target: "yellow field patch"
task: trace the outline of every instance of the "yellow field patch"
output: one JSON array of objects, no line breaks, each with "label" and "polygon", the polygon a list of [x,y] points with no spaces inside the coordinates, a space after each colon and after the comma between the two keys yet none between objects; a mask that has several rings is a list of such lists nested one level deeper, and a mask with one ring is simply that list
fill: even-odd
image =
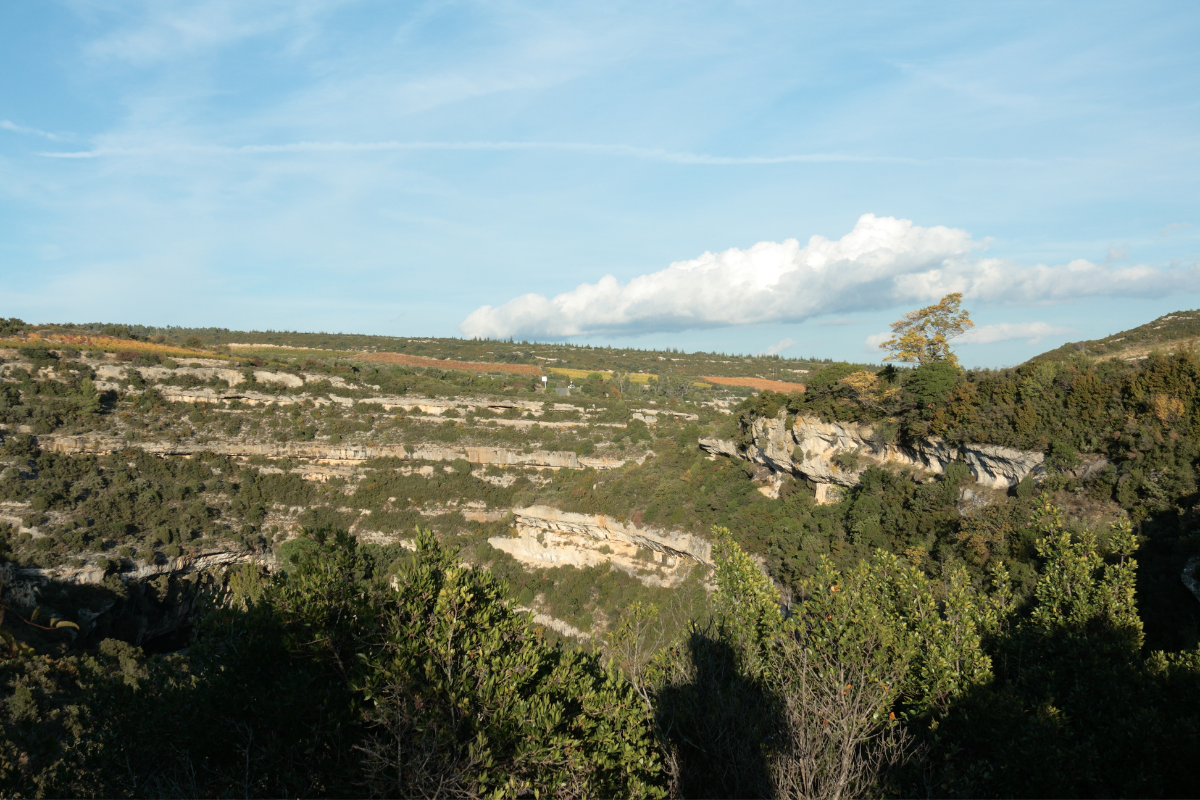
[{"label": "yellow field patch", "polygon": [[612,376],[612,371],[608,370],[586,370],[558,367],[548,367],[549,372],[563,375],[572,379],[585,379],[592,374],[600,374],[603,380],[609,380]]},{"label": "yellow field patch", "polygon": [[[608,370],[588,370],[558,367],[549,367],[548,371],[566,376],[573,380],[580,379],[585,379],[592,374],[600,374],[603,380],[611,380],[614,371]],[[641,384],[648,383],[651,378],[657,379],[657,375],[649,373],[627,373],[625,376],[628,381]]]}]

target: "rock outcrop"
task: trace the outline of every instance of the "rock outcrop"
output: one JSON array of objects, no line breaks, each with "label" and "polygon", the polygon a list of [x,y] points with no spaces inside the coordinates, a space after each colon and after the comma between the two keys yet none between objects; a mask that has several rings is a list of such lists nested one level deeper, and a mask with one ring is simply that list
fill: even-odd
[{"label": "rock outcrop", "polygon": [[[176,576],[229,567],[238,564],[252,562],[262,563],[270,569],[277,567],[277,560],[273,554],[242,551],[211,550],[164,559],[161,563],[148,564],[137,561],[129,568],[116,573],[122,581],[143,580],[161,575]],[[97,585],[102,583],[107,572],[99,566],[90,563],[80,567],[62,566],[48,569],[38,568],[20,568],[17,574],[26,580],[43,583],[50,581],[81,585]]]},{"label": "rock outcrop", "polygon": [[[183,375],[189,375],[202,380],[223,380],[231,387],[241,384],[247,379],[242,372],[234,369],[218,367],[182,367],[171,368],[156,366],[145,366],[137,367],[120,364],[100,364],[95,369],[97,380],[120,384],[124,382],[127,370],[134,370],[146,381],[160,381]],[[321,378],[325,376],[302,376],[289,373],[253,370],[255,383],[280,385],[290,388],[298,388],[304,386],[307,379],[314,377]],[[344,385],[342,378],[335,379]]]},{"label": "rock outcrop", "polygon": [[563,511],[547,506],[533,506],[525,508],[513,508],[517,531],[523,530],[563,533],[607,542],[625,542],[676,558],[682,558],[707,566],[713,566],[711,543],[700,537],[682,532],[630,526],[605,515],[590,515]]},{"label": "rock outcrop", "polygon": [[584,457],[570,451],[535,451],[528,453],[502,448],[480,447],[449,447],[427,444],[409,446],[403,445],[334,444],[318,442],[253,443],[233,441],[213,441],[202,443],[176,443],[161,441],[130,441],[116,437],[82,435],[78,436],[44,436],[39,439],[41,447],[49,451],[67,454],[110,454],[136,448],[157,455],[190,455],[207,452],[239,458],[253,457],[308,459],[332,463],[356,463],[377,458],[393,457],[403,460],[452,461],[462,459],[474,464],[488,465],[577,469],[614,469],[625,465],[625,460],[600,457]]},{"label": "rock outcrop", "polygon": [[637,578],[648,585],[669,587],[679,585],[695,565],[712,566],[711,544],[702,538],[682,532],[635,527],[603,515],[591,515],[566,512],[545,506],[512,509],[515,526],[514,535],[491,537],[489,543],[525,564],[536,567],[573,566],[582,568],[609,564]]},{"label": "rock outcrop", "polygon": [[1022,451],[1002,446],[969,444],[961,448],[962,458],[978,482],[996,488],[1007,488],[1015,485],[1027,476],[1031,475],[1037,479],[1045,474],[1044,454],[1036,452]]},{"label": "rock outcrop", "polygon": [[[700,448],[711,454],[745,459],[768,468],[775,474],[790,474],[806,478],[821,486],[853,487],[859,483],[863,472],[871,465],[891,465],[915,468],[931,474],[941,474],[949,463],[962,459],[978,483],[993,488],[1009,488],[1031,474],[1035,479],[1044,475],[1044,454],[985,444],[965,444],[955,449],[936,437],[900,444],[887,442],[872,425],[852,422],[826,422],[814,417],[798,417],[789,429],[785,410],[778,417],[754,419],[751,432],[752,443],[743,448],[731,440],[699,439]],[[818,497],[835,497],[838,493],[825,491]]]},{"label": "rock outcrop", "polygon": [[1181,579],[1184,584],[1197,600],[1200,601],[1200,556],[1195,556],[1188,561],[1185,565],[1181,575]]},{"label": "rock outcrop", "polygon": [[[279,565],[275,554],[240,550],[215,550],[209,549],[150,564],[122,559],[124,568],[114,574],[92,561],[77,567],[64,565],[52,568],[19,568],[9,562],[0,571],[0,589],[4,601],[16,607],[28,610],[40,605],[47,586],[52,584],[107,585],[114,575],[131,588],[140,583],[142,589],[136,600],[123,601],[111,593],[106,597],[102,594],[89,601],[92,605],[69,610],[66,617],[78,623],[80,635],[87,636],[100,626],[101,631],[118,624],[136,646],[160,636],[175,633],[190,624],[199,586],[223,570],[241,563],[257,562],[273,570]],[[159,594],[168,585],[175,585],[180,591],[171,590],[169,601]],[[147,585],[159,587],[147,595],[144,590]],[[163,584],[164,579],[181,582]]]},{"label": "rock outcrop", "polygon": [[553,630],[561,635],[587,642],[592,639],[592,635],[578,629],[566,622],[524,606],[515,606],[513,610],[517,612],[531,614],[533,623]]}]

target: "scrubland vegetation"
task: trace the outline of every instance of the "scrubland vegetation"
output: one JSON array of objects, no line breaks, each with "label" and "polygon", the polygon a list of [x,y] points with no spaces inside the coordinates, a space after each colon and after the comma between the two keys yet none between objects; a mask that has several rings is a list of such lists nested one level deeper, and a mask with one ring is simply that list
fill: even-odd
[{"label": "scrubland vegetation", "polygon": [[[102,796],[862,796],[1188,796],[1196,793],[1200,743],[1200,600],[1185,583],[1200,558],[1196,511],[1200,496],[1200,358],[1185,349],[1134,360],[1089,357],[1090,344],[1006,370],[962,370],[940,359],[905,368],[519,344],[100,326],[59,326],[56,330],[111,337],[120,344],[70,346],[35,337],[18,321],[3,321],[0,372],[0,579],[3,585],[0,785],[6,794]],[[994,444],[1045,454],[1045,472],[1004,490],[980,486],[962,462],[939,473],[874,465],[824,505],[804,478],[781,480],[753,462],[707,455],[696,444],[704,436],[748,445],[754,421],[782,416],[868,424],[880,444]],[[666,582],[659,553],[640,548],[631,562],[605,561],[607,546],[574,533],[590,566],[516,557],[501,547],[512,536],[545,537],[514,529],[513,508],[548,507],[636,531],[686,533],[712,542],[712,557]],[[806,393],[782,394],[696,383],[703,374],[806,383]],[[551,390],[575,382],[570,395],[542,392],[536,375],[486,370],[485,361],[597,372],[549,372]],[[381,363],[361,357],[368,350],[475,363],[470,370]]]}]

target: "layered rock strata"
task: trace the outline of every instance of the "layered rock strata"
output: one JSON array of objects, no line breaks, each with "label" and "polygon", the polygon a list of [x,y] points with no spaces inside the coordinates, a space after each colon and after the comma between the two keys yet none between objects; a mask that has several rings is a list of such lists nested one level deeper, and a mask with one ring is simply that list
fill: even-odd
[{"label": "layered rock strata", "polygon": [[525,564],[536,567],[573,566],[581,568],[609,564],[637,578],[648,585],[675,586],[683,580],[695,565],[712,567],[712,546],[708,541],[688,533],[630,526],[608,516],[571,513],[545,506],[513,509],[515,529],[513,536],[489,538],[489,543]]},{"label": "layered rock strata", "polygon": [[612,542],[627,542],[636,546],[676,558],[686,559],[705,566],[713,567],[711,542],[688,533],[651,528],[640,528],[625,524],[607,515],[591,515],[563,511],[547,506],[536,505],[524,508],[514,508],[513,513],[518,531],[553,532]]},{"label": "layered rock strata", "polygon": [[297,458],[332,463],[357,463],[377,458],[393,457],[402,460],[444,461],[465,460],[473,464],[507,466],[602,470],[619,468],[627,462],[620,459],[580,456],[570,451],[535,451],[528,453],[502,448],[480,447],[447,447],[436,445],[401,445],[333,444],[317,442],[252,443],[232,441],[212,441],[204,443],[132,442],[117,437],[83,435],[79,436],[39,436],[40,447],[49,451],[66,454],[108,454],[137,449],[158,455],[190,455],[207,452],[239,458],[258,456],[270,458]]},{"label": "layered rock strata", "polygon": [[[273,570],[277,565],[275,554],[246,551],[211,550],[176,557],[163,559],[160,563],[126,562],[127,568],[116,573],[123,581],[148,579],[161,575],[175,576],[201,572],[251,562],[261,563]],[[108,571],[93,563],[88,563],[81,567],[60,566],[48,569],[38,568],[21,568],[16,573],[24,579],[37,583],[52,581],[80,585],[92,585],[102,583]]]},{"label": "layered rock strata", "polygon": [[[754,419],[751,432],[752,443],[744,448],[729,440],[699,439],[700,448],[711,454],[744,459],[768,468],[776,475],[789,474],[806,478],[821,486],[853,487],[860,482],[862,473],[871,465],[890,465],[915,468],[931,474],[941,474],[950,463],[961,459],[979,484],[993,488],[1007,489],[1028,476],[1039,478],[1045,474],[1044,454],[988,444],[965,444],[956,448],[935,437],[899,444],[885,442],[873,426],[865,423],[843,422],[826,422],[814,417],[798,417],[789,429],[785,410],[778,417]],[[827,491],[818,495],[833,498],[838,493]]]}]

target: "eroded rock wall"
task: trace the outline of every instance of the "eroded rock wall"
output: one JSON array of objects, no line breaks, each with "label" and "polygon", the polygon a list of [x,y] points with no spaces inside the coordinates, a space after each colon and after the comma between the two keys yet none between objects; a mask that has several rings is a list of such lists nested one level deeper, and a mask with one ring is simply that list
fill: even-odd
[{"label": "eroded rock wall", "polygon": [[706,539],[683,532],[634,527],[604,515],[592,515],[561,511],[546,505],[513,509],[515,535],[492,537],[489,543],[525,564],[536,567],[574,566],[583,568],[607,563],[632,575],[648,585],[677,586],[696,565],[712,567],[712,545]]},{"label": "eroded rock wall", "polygon": [[538,505],[525,508],[513,508],[514,519],[518,528],[565,533],[597,540],[624,541],[643,548],[680,558],[684,558],[706,566],[712,566],[711,542],[688,533],[650,528],[639,528],[625,524],[607,515],[590,515],[563,511],[547,506]]},{"label": "eroded rock wall", "polygon": [[871,465],[910,467],[932,474],[941,474],[947,465],[961,458],[979,484],[994,488],[1009,488],[1030,475],[1038,478],[1044,474],[1044,454],[985,444],[965,444],[957,449],[935,437],[902,444],[886,442],[870,424],[849,422],[826,422],[814,417],[799,416],[789,429],[785,410],[778,417],[754,419],[751,432],[752,443],[743,449],[731,440],[699,439],[700,448],[711,454],[742,458],[769,468],[776,473],[786,473],[806,478],[818,484],[851,487],[859,483],[863,472]]},{"label": "eroded rock wall", "polygon": [[48,451],[67,454],[109,454],[136,448],[157,455],[189,455],[206,452],[237,457],[297,458],[336,463],[356,463],[376,458],[393,457],[403,460],[450,461],[462,459],[474,464],[575,469],[615,469],[624,465],[624,460],[599,457],[582,457],[570,451],[535,451],[528,453],[502,448],[478,447],[449,447],[427,444],[410,446],[400,445],[333,444],[318,442],[255,443],[232,441],[211,441],[203,444],[158,442],[132,442],[116,437],[83,435],[79,436],[44,436],[39,438],[40,446]]}]

